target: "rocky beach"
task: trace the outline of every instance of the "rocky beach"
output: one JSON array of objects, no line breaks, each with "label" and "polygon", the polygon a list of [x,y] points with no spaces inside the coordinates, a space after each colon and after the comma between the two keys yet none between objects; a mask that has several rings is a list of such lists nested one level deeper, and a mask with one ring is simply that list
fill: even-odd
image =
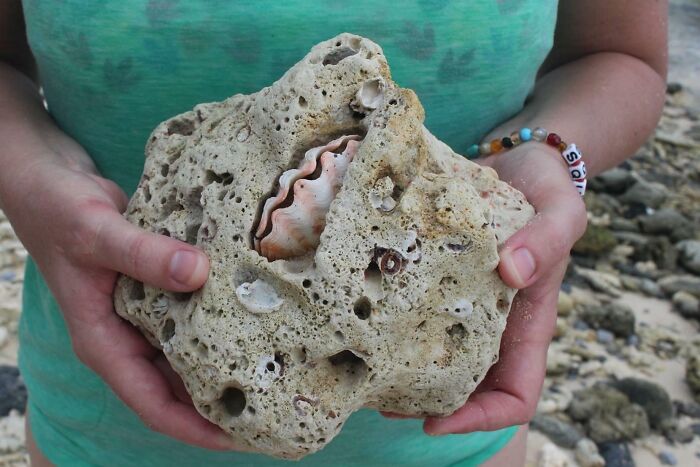
[{"label": "rocky beach", "polygon": [[[559,467],[700,465],[700,259],[700,45],[700,2],[686,0],[671,2],[670,71],[666,105],[657,129],[647,143],[627,162],[591,180],[586,198],[589,220],[587,232],[575,246],[559,298],[556,334],[549,350],[546,378],[536,416],[531,425],[527,466]],[[26,393],[17,369],[17,330],[20,312],[23,269],[27,254],[0,210],[0,466],[26,466],[28,461],[24,448],[24,409]]]}]

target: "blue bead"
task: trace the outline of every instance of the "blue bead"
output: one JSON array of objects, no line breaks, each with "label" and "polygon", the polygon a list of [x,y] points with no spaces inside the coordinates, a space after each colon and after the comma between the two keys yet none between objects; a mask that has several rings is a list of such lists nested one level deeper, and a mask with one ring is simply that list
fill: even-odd
[{"label": "blue bead", "polygon": [[467,151],[467,157],[470,159],[478,157],[479,153],[479,146],[475,144],[471,146],[470,146]]},{"label": "blue bead", "polygon": [[522,128],[520,131],[520,137],[521,141],[525,142],[531,140],[532,136],[532,131],[528,128]]}]

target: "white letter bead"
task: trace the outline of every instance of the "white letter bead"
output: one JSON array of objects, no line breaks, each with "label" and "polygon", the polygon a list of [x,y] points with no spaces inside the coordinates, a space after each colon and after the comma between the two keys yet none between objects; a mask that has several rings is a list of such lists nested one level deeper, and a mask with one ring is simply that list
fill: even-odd
[{"label": "white letter bead", "polygon": [[572,179],[577,180],[584,179],[586,176],[586,170],[585,163],[581,160],[578,164],[569,167],[569,171]]},{"label": "white letter bead", "polygon": [[577,149],[576,145],[572,143],[562,152],[562,156],[563,156],[568,165],[573,165],[581,159],[582,155],[578,149]]},{"label": "white letter bead", "polygon": [[581,196],[585,194],[587,182],[586,178],[582,180],[577,180],[573,181],[573,183],[575,187]]}]

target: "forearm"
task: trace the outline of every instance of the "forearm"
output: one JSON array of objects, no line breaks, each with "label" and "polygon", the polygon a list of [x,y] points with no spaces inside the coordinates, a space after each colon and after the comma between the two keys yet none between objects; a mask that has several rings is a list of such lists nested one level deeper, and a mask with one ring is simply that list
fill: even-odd
[{"label": "forearm", "polygon": [[35,83],[25,75],[8,64],[0,62],[0,143],[0,201],[0,209],[23,182],[24,177],[37,163],[46,162],[59,163],[78,168],[93,170],[93,163],[79,146],[59,129],[44,108],[38,89]]},{"label": "forearm", "polygon": [[589,175],[594,175],[618,164],[633,153],[646,139],[653,130],[659,118],[665,100],[665,79],[646,63],[632,56],[618,53],[603,52],[588,55],[552,70],[538,80],[532,98],[520,113],[491,132],[486,140],[505,136],[522,127],[534,128],[540,126],[561,136],[563,140],[577,144],[584,156]]}]

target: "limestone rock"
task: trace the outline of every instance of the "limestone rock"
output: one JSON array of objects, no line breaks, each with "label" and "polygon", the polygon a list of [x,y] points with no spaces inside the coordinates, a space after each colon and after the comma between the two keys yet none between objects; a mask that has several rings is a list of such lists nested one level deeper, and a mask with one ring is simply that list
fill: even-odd
[{"label": "limestone rock", "polygon": [[493,170],[479,166],[458,155],[425,130],[423,110],[415,94],[394,84],[381,48],[369,40],[347,33],[318,45],[277,82],[252,95],[236,95],[222,102],[200,105],[157,126],[147,143],[144,175],[128,207],[127,219],[143,228],[194,244],[208,254],[212,266],[206,286],[192,294],[170,293],[121,276],[115,292],[115,309],[162,349],[175,370],[181,375],[198,411],[249,449],[284,458],[298,458],[321,449],[337,434],[351,413],[364,407],[420,416],[449,414],[462,405],[498,357],[499,343],[515,291],[507,287],[497,275],[497,247],[535,214],[521,193],[499,180]]}]

